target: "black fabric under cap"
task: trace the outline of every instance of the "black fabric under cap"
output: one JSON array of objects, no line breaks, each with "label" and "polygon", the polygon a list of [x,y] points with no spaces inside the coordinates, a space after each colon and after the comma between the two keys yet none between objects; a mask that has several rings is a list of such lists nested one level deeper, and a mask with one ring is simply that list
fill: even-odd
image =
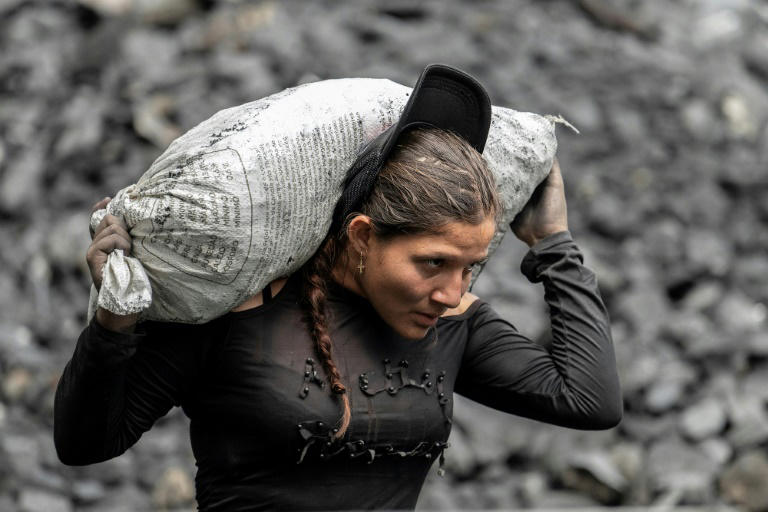
[{"label": "black fabric under cap", "polygon": [[446,65],[434,64],[426,67],[421,74],[397,122],[364,146],[348,171],[343,192],[334,212],[334,229],[338,229],[349,214],[358,211],[371,192],[377,176],[395,146],[401,134],[411,128],[424,125],[451,131],[463,138],[479,152],[483,151],[491,122],[491,104],[487,93],[481,84],[467,73]]}]

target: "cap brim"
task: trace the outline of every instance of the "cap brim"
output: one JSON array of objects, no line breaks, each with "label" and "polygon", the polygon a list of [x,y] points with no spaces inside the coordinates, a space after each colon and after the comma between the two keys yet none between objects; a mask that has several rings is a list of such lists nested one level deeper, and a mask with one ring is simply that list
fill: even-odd
[{"label": "cap brim", "polygon": [[433,64],[425,68],[418,80],[398,122],[393,127],[381,149],[381,153],[387,155],[393,148],[399,136],[410,128],[421,125],[426,125],[454,132],[472,145],[478,152],[482,153],[490,127],[491,111],[490,99],[481,84],[471,76],[457,69],[442,64]]}]

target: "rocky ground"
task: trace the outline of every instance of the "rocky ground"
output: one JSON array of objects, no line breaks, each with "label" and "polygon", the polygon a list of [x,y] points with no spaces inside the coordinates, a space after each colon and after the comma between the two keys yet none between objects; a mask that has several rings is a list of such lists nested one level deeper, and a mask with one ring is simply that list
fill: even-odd
[{"label": "rocky ground", "polygon": [[[419,502],[422,509],[476,509],[629,506],[734,505],[750,511],[768,510],[768,330],[765,322],[768,281],[768,3],[764,0],[689,0],[645,2],[634,0],[459,1],[249,2],[234,0],[81,0],[77,2],[1,0],[0,13],[0,510],[35,512],[142,510],[194,507],[193,467],[183,415],[174,411],[122,457],[90,468],[68,468],[58,462],[52,442],[52,403],[56,382],[85,320],[89,278],[83,255],[88,245],[87,214],[91,203],[135,181],[171,140],[221,108],[249,101],[304,81],[347,76],[385,77],[410,85],[427,62],[446,62],[468,70],[487,85],[495,104],[542,113],[560,113],[581,130],[580,136],[561,129],[559,157],[565,174],[572,232],[596,270],[610,311],[625,400],[625,418],[620,426],[607,432],[579,432],[501,415],[466,401],[458,402],[445,479],[431,476]],[[509,237],[474,289],[493,302],[519,329],[546,344],[546,313],[539,288],[524,281],[516,269],[524,249]]]}]

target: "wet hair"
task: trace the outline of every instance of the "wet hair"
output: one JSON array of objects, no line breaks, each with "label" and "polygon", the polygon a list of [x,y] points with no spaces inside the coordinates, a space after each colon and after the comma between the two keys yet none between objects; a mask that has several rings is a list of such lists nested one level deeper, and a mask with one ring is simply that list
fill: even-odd
[{"label": "wet hair", "polygon": [[364,214],[372,219],[373,233],[382,240],[409,234],[437,234],[446,224],[458,221],[478,225],[489,217],[497,221],[501,208],[493,176],[481,155],[462,138],[448,131],[425,127],[414,129],[401,136],[396,148],[378,175],[371,194],[361,207],[360,212],[351,214],[338,232],[330,232],[317,252],[302,268],[303,280],[302,304],[310,334],[316,346],[317,354],[328,376],[332,391],[339,400],[343,412],[334,436],[341,439],[352,418],[347,390],[332,357],[332,346],[326,309],[327,283],[336,264],[345,252],[349,222],[357,215]]}]

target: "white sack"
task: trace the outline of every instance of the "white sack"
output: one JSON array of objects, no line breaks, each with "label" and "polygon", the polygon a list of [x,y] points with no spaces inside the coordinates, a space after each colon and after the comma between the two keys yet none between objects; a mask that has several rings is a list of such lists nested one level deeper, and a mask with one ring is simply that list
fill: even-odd
[{"label": "white sack", "polygon": [[[97,296],[92,286],[88,318],[93,316],[97,305],[118,314],[142,312],[141,319],[195,323],[203,323],[228,312],[276,278],[294,273],[315,252],[328,230],[347,170],[360,147],[396,121],[412,89],[384,79],[340,79],[321,81],[288,89],[260,100],[223,110],[176,139],[135,184],[119,191],[105,209],[94,213],[90,223],[95,228],[106,213],[123,217],[133,239],[132,255],[125,258],[120,250],[110,254],[104,269],[106,278]],[[509,224],[550,169],[557,146],[552,120],[536,115],[493,106],[492,123],[484,154],[494,172],[504,205],[504,214],[490,251],[496,248]]]}]

